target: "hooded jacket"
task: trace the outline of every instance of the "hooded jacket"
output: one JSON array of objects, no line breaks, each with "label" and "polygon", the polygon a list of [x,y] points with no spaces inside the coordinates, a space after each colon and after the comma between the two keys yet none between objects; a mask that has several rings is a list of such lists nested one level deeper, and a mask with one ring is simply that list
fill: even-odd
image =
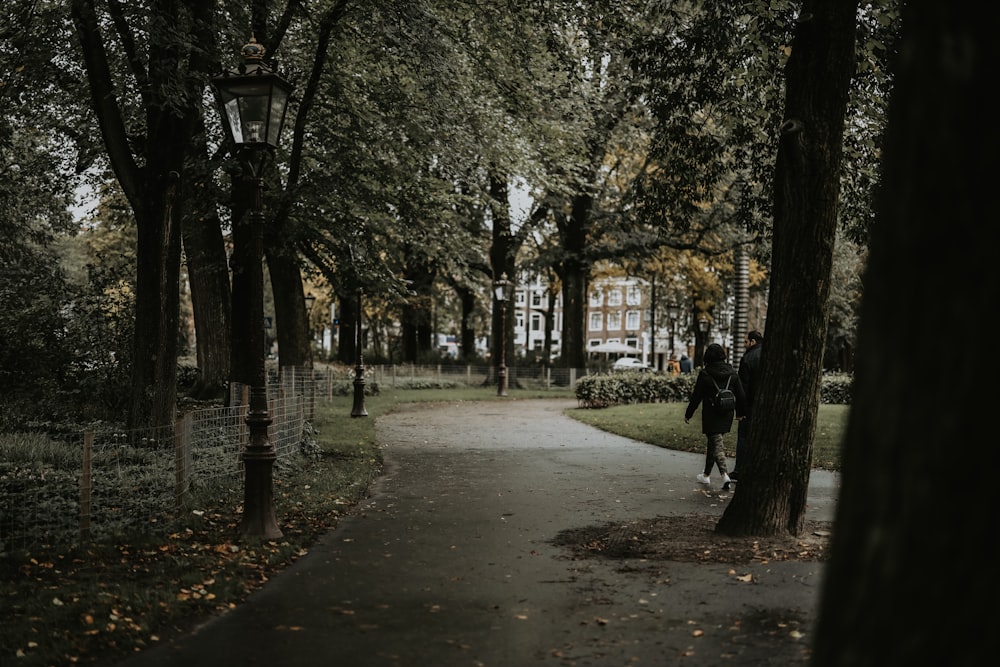
[{"label": "hooded jacket", "polygon": [[[719,360],[718,353],[711,355],[706,351],[706,366],[698,373],[685,413],[685,419],[689,420],[702,404],[702,432],[706,434],[713,433],[727,433],[731,431],[733,420],[736,415],[743,416],[747,408],[745,393],[736,370],[725,360],[724,355]],[[736,398],[736,406],[734,410],[723,410],[712,407],[707,400],[717,393],[716,384],[723,389],[727,381]],[[721,353],[721,346],[712,345],[718,347]]]}]

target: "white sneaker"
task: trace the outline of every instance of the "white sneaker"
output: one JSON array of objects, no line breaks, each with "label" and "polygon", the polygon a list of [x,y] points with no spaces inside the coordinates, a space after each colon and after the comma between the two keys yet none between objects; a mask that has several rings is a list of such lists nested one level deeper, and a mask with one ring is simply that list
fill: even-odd
[{"label": "white sneaker", "polygon": [[696,476],[697,480],[697,481],[703,484],[710,484],[711,482],[710,477],[704,474],[700,473]]}]

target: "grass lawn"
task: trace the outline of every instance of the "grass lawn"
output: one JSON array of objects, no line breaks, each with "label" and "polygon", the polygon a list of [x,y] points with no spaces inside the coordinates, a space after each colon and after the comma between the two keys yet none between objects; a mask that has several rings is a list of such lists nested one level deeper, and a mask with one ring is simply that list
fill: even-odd
[{"label": "grass lawn", "polygon": [[[606,431],[636,440],[671,449],[701,453],[705,452],[705,437],[701,432],[700,410],[688,425],[684,421],[685,402],[624,405],[598,409],[575,409],[567,411],[568,416]],[[823,404],[819,406],[816,433],[814,439],[813,466],[830,470],[840,470],[841,458],[841,444],[849,409],[847,405],[829,405]],[[735,456],[736,427],[724,438],[728,456]]]}]

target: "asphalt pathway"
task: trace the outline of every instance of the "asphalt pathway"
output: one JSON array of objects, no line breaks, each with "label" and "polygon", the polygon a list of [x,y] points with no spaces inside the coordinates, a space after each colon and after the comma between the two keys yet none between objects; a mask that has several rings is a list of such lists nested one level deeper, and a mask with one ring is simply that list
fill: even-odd
[{"label": "asphalt pathway", "polygon": [[[687,665],[805,665],[822,571],[821,563],[789,561],[745,565],[575,558],[552,542],[560,531],[613,521],[697,513],[722,514],[727,497],[707,493],[695,479],[704,455],[671,451],[598,431],[562,414],[573,400],[514,400],[497,402],[407,405],[375,423],[387,466],[368,500],[302,558],[250,597],[249,601],[181,639],[131,657],[122,667],[251,665],[385,667],[469,667]],[[838,483],[834,475],[818,471],[811,476],[808,517],[831,521]]]}]

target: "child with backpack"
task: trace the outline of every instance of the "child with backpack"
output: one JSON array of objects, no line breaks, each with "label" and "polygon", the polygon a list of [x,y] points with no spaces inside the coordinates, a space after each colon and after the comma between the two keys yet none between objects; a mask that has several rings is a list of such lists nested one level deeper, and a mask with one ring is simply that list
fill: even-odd
[{"label": "child with backpack", "polygon": [[685,423],[689,423],[698,407],[702,404],[702,432],[707,436],[707,447],[704,472],[697,475],[697,480],[708,486],[713,468],[717,467],[722,476],[723,490],[730,490],[732,481],[728,474],[723,435],[731,431],[734,418],[741,419],[745,413],[746,401],[744,391],[737,372],[726,360],[726,353],[721,345],[712,343],[706,349],[704,355],[704,368],[699,371],[685,413]]}]

